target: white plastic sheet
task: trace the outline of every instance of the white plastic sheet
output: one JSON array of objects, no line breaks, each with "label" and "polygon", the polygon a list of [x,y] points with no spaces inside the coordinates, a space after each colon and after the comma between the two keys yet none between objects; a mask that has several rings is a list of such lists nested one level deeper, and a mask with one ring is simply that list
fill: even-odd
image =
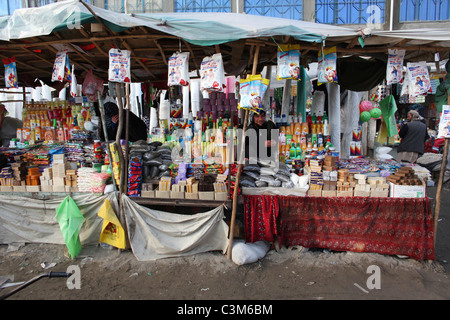
[{"label": "white plastic sheet", "polygon": [[[127,223],[128,235],[132,250],[137,259],[141,261],[180,256],[185,256],[208,251],[226,251],[228,244],[228,227],[224,220],[224,206],[205,212],[191,215],[177,214],[154,210],[139,205],[126,196],[123,196],[124,207]],[[48,200],[34,199],[30,196],[21,196],[0,194],[0,244],[21,243],[42,243],[65,244],[59,225],[55,218],[58,205],[64,200],[65,195],[53,196]],[[98,244],[103,221],[97,214],[106,199],[110,200],[113,210],[118,213],[118,191],[104,195],[85,194],[71,195],[85,219],[80,231],[80,240],[82,245],[89,245]]]}]

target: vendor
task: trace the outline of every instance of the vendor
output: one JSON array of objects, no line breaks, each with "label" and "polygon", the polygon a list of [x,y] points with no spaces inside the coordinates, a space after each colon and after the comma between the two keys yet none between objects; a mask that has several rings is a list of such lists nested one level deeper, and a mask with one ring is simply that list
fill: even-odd
[{"label": "vendor", "polygon": [[17,129],[22,128],[23,124],[21,120],[12,117],[6,116],[8,113],[4,105],[0,103],[0,146],[9,147],[11,139],[16,138],[17,136]]},{"label": "vendor", "polygon": [[[104,103],[104,114],[106,129],[108,137],[108,140],[115,140],[118,128],[119,120],[119,111],[118,107],[115,103],[111,102]],[[133,142],[140,140],[147,141],[147,127],[144,121],[134,114],[133,112],[129,111],[128,136],[128,141]],[[103,128],[101,121],[98,128],[99,132],[98,133],[101,140],[105,140]],[[126,132],[126,128],[124,125],[121,135],[121,139],[125,139]],[[125,111],[123,115],[124,121],[126,118]]]},{"label": "vendor", "polygon": [[407,122],[400,128],[399,134],[401,141],[397,149],[398,154],[397,159],[398,162],[402,162],[415,163],[420,155],[424,154],[424,149],[425,141],[429,139],[427,127],[423,121],[422,123],[422,118],[416,110],[410,110],[407,115]]},{"label": "vendor", "polygon": [[[254,163],[261,160],[276,160],[277,154],[278,153],[272,150],[279,150],[276,148],[272,148],[277,146],[277,139],[272,139],[272,130],[278,130],[275,124],[270,120],[266,120],[266,111],[262,110],[258,113],[253,113],[252,120],[247,129],[246,138],[246,158],[248,158],[251,163]],[[250,141],[254,136],[251,130],[256,131],[256,136],[257,142]],[[256,155],[257,159],[253,159]],[[260,140],[264,138],[264,141]]]}]

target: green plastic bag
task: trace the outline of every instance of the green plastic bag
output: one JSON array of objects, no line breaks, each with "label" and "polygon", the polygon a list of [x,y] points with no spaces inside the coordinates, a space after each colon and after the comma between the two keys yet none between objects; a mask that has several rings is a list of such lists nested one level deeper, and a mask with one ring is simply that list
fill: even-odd
[{"label": "green plastic bag", "polygon": [[59,224],[65,242],[68,249],[69,254],[72,259],[76,257],[80,253],[81,249],[81,243],[79,237],[79,232],[83,223],[85,219],[74,201],[71,197],[67,196],[63,201],[56,209],[56,214],[55,218]]},{"label": "green plastic bag", "polygon": [[398,131],[396,122],[395,117],[395,113],[397,110],[397,106],[394,97],[390,95],[381,101],[380,100],[379,104],[382,114],[384,120],[386,124],[388,137],[392,137],[398,134]]}]

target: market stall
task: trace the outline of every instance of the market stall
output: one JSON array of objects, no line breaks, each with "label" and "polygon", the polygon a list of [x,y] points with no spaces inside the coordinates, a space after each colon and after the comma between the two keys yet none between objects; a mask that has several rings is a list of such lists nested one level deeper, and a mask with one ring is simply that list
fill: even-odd
[{"label": "market stall", "polygon": [[[337,249],[408,255],[417,259],[434,259],[434,250],[428,239],[433,232],[429,201],[424,191],[427,180],[419,177],[416,168],[381,159],[374,163],[363,163],[368,153],[363,151],[364,124],[383,116],[383,136],[392,137],[394,131],[390,125],[395,112],[395,104],[385,92],[375,101],[361,104],[362,94],[354,87],[354,81],[346,82],[345,101],[342,106],[338,59],[360,35],[358,31],[332,26],[263,17],[235,15],[164,14],[126,15],[109,12],[78,1],[67,1],[35,9],[20,11],[22,15],[53,17],[41,28],[21,24],[20,15],[9,17],[0,33],[8,57],[20,50],[27,52],[30,60],[7,61],[25,85],[33,85],[29,77],[38,77],[54,87],[70,86],[71,99],[63,100],[25,102],[23,110],[24,124],[9,147],[1,151],[10,164],[2,168],[1,193],[6,233],[1,243],[16,241],[40,241],[41,236],[30,238],[8,221],[19,221],[18,226],[25,226],[31,218],[27,210],[11,210],[10,199],[20,203],[37,194],[53,199],[36,199],[34,210],[44,206],[43,221],[51,220],[52,228],[44,232],[50,237],[58,223],[51,216],[66,196],[72,197],[83,218],[80,231],[81,244],[95,242],[104,230],[100,225],[103,218],[95,216],[107,200],[114,204],[113,210],[133,252],[142,260],[216,250],[232,252],[236,213],[239,199],[243,199],[247,241],[259,239],[272,242],[277,234],[282,244],[326,247]],[[266,119],[274,123],[270,158],[260,157],[255,161],[246,156],[246,138],[250,139],[249,148],[260,143],[250,125],[253,115],[266,111]],[[140,111],[148,113],[148,138],[132,141],[130,137],[131,81],[141,82],[142,96]],[[378,237],[388,215],[396,215],[421,235],[398,238],[403,229],[388,229],[394,249],[385,250]],[[101,141],[90,125],[101,125],[104,130],[111,122],[107,119],[106,100],[117,103],[119,122],[116,134]],[[343,236],[338,231],[332,236],[328,231],[335,222],[334,214],[339,215],[349,206],[355,208],[354,216],[340,221],[339,230],[354,224],[367,231]],[[173,214],[145,208],[155,205],[210,207],[211,211],[189,215]],[[315,90],[313,99],[311,81],[305,69],[311,59],[319,62],[318,80],[326,90]],[[47,62],[49,71],[30,62],[31,68],[25,72],[22,66],[37,58]],[[185,234],[182,246],[160,229]],[[283,84],[281,90],[273,88],[271,67],[277,68],[275,78]],[[376,209],[387,203],[398,205],[396,212],[387,210],[384,214]],[[412,207],[420,207],[416,217],[401,218]],[[230,231],[223,220],[225,209],[231,210]],[[362,53],[378,52],[379,48],[371,48],[369,37]],[[262,237],[254,234],[261,222],[267,231]],[[367,88],[378,85],[379,75],[366,84]],[[408,186],[413,195],[401,194],[403,186]],[[83,84],[82,95],[73,87],[78,82]],[[341,108],[347,116],[345,125],[340,120]],[[86,197],[93,207],[85,210]],[[30,39],[26,44],[16,39]],[[50,241],[62,242],[60,236]],[[361,211],[356,210],[356,204],[361,204]],[[307,108],[308,98],[314,100]],[[75,28],[79,24],[90,28]],[[55,45],[65,45],[61,51]]]}]

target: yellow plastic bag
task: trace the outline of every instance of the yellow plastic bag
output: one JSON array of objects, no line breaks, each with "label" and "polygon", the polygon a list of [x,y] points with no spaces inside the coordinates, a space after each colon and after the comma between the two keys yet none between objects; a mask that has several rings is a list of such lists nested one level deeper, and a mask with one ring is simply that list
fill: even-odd
[{"label": "yellow plastic bag", "polygon": [[100,237],[99,242],[108,244],[117,248],[121,249],[125,249],[126,245],[126,239],[124,230],[113,209],[111,206],[110,202],[107,198],[98,213],[98,216],[104,219],[102,230]]}]

